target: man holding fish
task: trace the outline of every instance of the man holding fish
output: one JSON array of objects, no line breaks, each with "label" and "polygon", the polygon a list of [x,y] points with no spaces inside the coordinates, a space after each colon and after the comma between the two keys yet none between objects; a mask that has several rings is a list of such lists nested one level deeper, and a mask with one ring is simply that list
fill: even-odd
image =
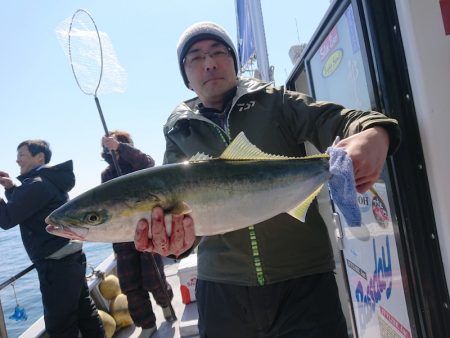
[{"label": "man holding fish", "polygon": [[114,242],[131,240],[134,234],[136,249],[183,258],[198,244],[198,276],[196,294],[199,313],[200,337],[339,337],[347,337],[347,327],[341,307],[334,274],[335,264],[328,232],[314,199],[324,183],[336,175],[330,173],[332,156],[322,155],[304,158],[303,142],[308,141],[323,153],[340,136],[333,148],[353,161],[352,189],[363,193],[378,179],[387,156],[395,151],[400,141],[400,131],[397,121],[377,112],[352,110],[331,102],[319,102],[304,94],[290,91],[257,80],[238,76],[237,55],[232,40],[223,28],[212,22],[201,22],[191,26],[181,35],[177,48],[180,69],[185,85],[196,93],[197,97],[182,103],[175,108],[164,127],[166,142],[164,165],[136,172],[108,182],[74,199],[47,217],[47,231],[73,239]]},{"label": "man holding fish", "polygon": [[[218,157],[239,132],[244,131],[250,142],[266,153],[298,157],[303,156],[302,143],[308,140],[321,151],[325,151],[339,135],[342,140],[334,146],[343,148],[352,161],[357,192],[364,192],[378,179],[387,156],[399,146],[400,134],[397,122],[377,112],[351,110],[330,102],[317,102],[303,94],[289,91],[252,79],[237,77],[238,66],[235,48],[228,34],[218,25],[208,22],[201,22],[191,26],[181,35],[177,48],[180,69],[185,85],[196,93],[198,97],[180,104],[170,116],[164,130],[166,141],[165,164],[184,161],[199,152]],[[340,303],[333,271],[335,267],[332,250],[326,227],[314,202],[309,209],[304,223],[284,213],[250,227],[219,235],[201,237],[198,248],[198,271],[197,298],[199,313],[200,337],[347,337],[347,329]],[[178,255],[193,243],[196,219],[187,215],[171,215],[171,237],[167,236],[165,227],[170,218],[165,217],[162,208],[154,208],[150,219],[138,222],[135,242],[138,249]],[[149,224],[152,230],[147,236]]]}]

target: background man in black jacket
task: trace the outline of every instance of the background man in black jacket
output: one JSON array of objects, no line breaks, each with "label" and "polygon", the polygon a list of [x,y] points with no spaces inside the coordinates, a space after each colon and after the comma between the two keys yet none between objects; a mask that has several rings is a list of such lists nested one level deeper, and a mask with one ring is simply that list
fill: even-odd
[{"label": "background man in black jacket", "polygon": [[5,189],[6,202],[0,198],[0,228],[7,230],[19,224],[23,243],[30,259],[35,265],[39,278],[44,310],[44,316],[47,333],[52,338],[77,338],[80,330],[84,338],[97,338],[104,337],[104,330],[96,308],[90,296],[85,276],[86,270],[86,257],[82,250],[82,243],[49,234],[46,230],[45,217],[68,200],[68,192],[73,188],[75,181],[72,160],[53,166],[48,165],[52,155],[48,142],[41,140],[28,140],[20,143],[17,149],[17,162],[20,168],[20,186],[15,186],[8,173],[0,171],[0,183]]}]

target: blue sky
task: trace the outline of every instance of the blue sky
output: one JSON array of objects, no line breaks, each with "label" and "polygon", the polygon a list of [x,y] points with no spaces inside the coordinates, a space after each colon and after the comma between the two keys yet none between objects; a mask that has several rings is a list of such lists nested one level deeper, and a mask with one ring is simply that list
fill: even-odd
[{"label": "blue sky", "polygon": [[[25,139],[42,138],[50,142],[53,153],[52,165],[73,159],[77,183],[71,194],[72,197],[100,183],[100,174],[106,165],[100,158],[100,141],[103,130],[93,97],[83,94],[77,86],[66,57],[56,37],[55,28],[60,22],[69,17],[79,8],[84,8],[92,14],[100,30],[108,34],[120,63],[128,74],[128,85],[125,93],[98,95],[109,130],[122,129],[131,133],[138,148],[153,156],[157,164],[161,164],[165,145],[162,127],[173,108],[181,101],[192,97],[193,93],[184,86],[179,71],[176,55],[176,44],[181,33],[188,26],[198,21],[213,21],[222,24],[236,43],[235,1],[185,0],[150,1],[146,0],[113,1],[109,0],[75,1],[40,0],[18,0],[3,3],[0,18],[0,169],[14,177],[20,173],[15,162],[17,145]],[[308,42],[329,6],[330,0],[261,0],[269,59],[269,63],[275,67],[275,83],[282,86],[293,67],[287,53],[290,47],[301,42]]]}]

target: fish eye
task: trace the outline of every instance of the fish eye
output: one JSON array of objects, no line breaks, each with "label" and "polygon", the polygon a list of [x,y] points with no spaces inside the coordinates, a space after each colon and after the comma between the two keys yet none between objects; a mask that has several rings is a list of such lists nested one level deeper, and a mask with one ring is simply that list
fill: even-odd
[{"label": "fish eye", "polygon": [[97,224],[100,220],[101,219],[100,215],[95,212],[90,212],[92,213],[88,213],[85,217],[85,220],[87,224]]}]

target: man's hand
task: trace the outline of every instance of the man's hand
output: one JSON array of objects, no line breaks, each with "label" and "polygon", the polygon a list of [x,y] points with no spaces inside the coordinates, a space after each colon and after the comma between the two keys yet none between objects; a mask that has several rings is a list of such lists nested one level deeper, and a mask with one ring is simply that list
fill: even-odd
[{"label": "man's hand", "polygon": [[[163,256],[174,255],[177,257],[184,252],[191,248],[195,240],[194,223],[192,219],[189,215],[165,215],[163,209],[159,207],[155,207],[152,211],[150,225],[147,219],[141,219],[138,223],[136,229],[134,242],[137,250],[142,251],[155,252]],[[166,222],[172,224],[167,227]],[[167,235],[167,228],[171,229]]]},{"label": "man's hand", "polygon": [[8,173],[4,172],[5,171],[0,171],[0,185],[2,185],[5,189],[9,189],[13,187],[14,185],[14,184],[11,178]]},{"label": "man's hand", "polygon": [[382,171],[386,158],[389,147],[389,136],[386,130],[381,127],[375,127],[366,130],[342,140],[337,143],[336,147],[344,148],[347,154],[352,160],[356,185],[356,190],[360,193],[367,191],[375,182],[379,177]]}]

